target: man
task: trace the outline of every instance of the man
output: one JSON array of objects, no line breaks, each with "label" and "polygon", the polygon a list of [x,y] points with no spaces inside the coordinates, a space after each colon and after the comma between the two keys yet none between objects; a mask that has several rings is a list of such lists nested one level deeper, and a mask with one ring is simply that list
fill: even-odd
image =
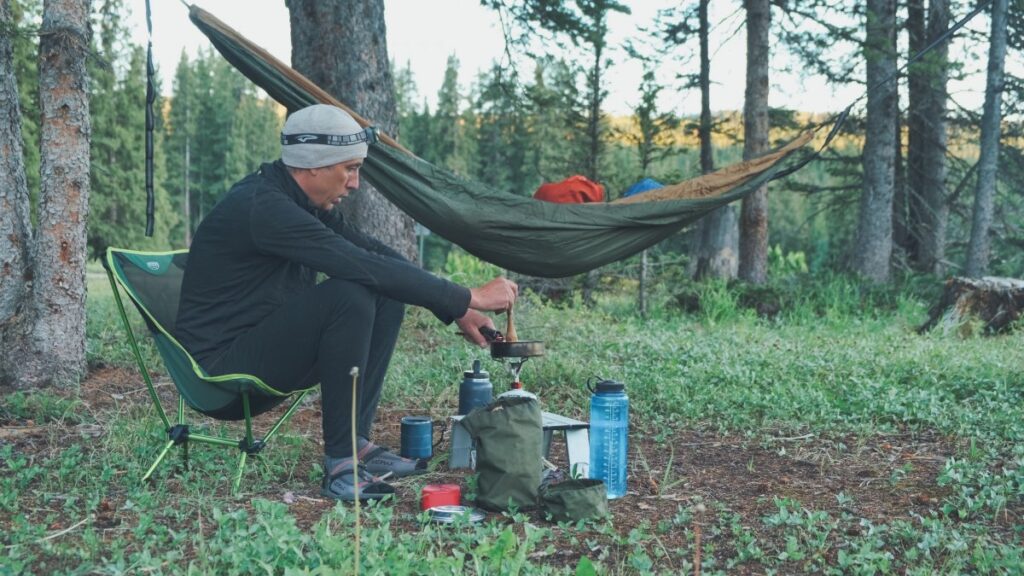
[{"label": "man", "polygon": [[[444,323],[455,322],[470,343],[486,345],[478,329],[494,325],[482,311],[507,310],[517,297],[517,284],[500,277],[471,290],[430,274],[345,223],[336,205],[359,185],[359,171],[373,133],[362,129],[346,112],[334,106],[314,105],[293,113],[284,124],[281,160],[266,164],[236,184],[200,224],[193,241],[184,278],[176,328],[179,339],[209,374],[249,373],[277,390],[288,391],[321,384],[325,458],[322,494],[337,499],[354,500],[351,424],[352,367],[359,367],[357,425],[361,498],[380,498],[395,491],[377,477],[390,473],[399,477],[424,471],[425,463],[404,459],[370,442],[370,433],[385,375],[395,345],[406,303],[427,308]],[[316,284],[318,272],[328,278]]]}]

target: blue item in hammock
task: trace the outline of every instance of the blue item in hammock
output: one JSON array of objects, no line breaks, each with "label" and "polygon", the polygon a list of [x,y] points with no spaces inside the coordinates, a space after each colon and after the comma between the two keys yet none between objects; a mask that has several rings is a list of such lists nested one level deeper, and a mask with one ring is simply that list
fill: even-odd
[{"label": "blue item in hammock", "polygon": [[627,189],[622,195],[622,197],[627,197],[631,196],[652,190],[662,188],[663,184],[651,178],[644,178]]}]

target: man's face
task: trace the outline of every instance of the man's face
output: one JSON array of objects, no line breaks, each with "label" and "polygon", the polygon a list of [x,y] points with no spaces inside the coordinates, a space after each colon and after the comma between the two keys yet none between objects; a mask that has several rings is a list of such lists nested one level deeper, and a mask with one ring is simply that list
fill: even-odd
[{"label": "man's face", "polygon": [[339,204],[342,198],[348,196],[351,191],[358,189],[359,185],[359,171],[363,163],[363,159],[354,159],[349,161],[311,170],[312,185],[305,191],[311,202],[320,209],[329,211]]}]

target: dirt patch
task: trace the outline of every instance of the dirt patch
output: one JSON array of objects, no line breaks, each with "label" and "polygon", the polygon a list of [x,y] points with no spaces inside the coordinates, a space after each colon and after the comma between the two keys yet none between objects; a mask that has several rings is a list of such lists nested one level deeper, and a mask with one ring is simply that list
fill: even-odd
[{"label": "dirt patch", "polygon": [[[755,531],[762,547],[783,546],[781,533],[765,528],[764,518],[778,511],[781,498],[797,503],[805,509],[826,512],[831,517],[863,518],[877,524],[936,513],[945,494],[936,481],[945,461],[957,450],[951,439],[928,433],[859,437],[780,436],[744,437],[683,429],[661,442],[632,433],[628,495],[610,503],[616,533],[625,535],[635,528],[649,529],[673,521],[682,513],[692,513],[699,501],[708,511],[657,536],[666,550],[691,550],[695,525],[704,525],[704,543],[722,542],[717,553],[729,558],[735,551],[726,548],[732,535],[709,529],[724,513],[737,516],[741,525]],[[99,449],[100,442],[81,442],[104,435],[103,423],[120,411],[149,411],[150,396],[136,371],[104,367],[94,371],[73,396],[87,415],[79,423],[0,421],[0,444],[12,444],[15,452],[34,460],[52,457],[72,443],[82,443],[87,451]],[[320,497],[317,483],[304,480],[321,458],[320,409],[315,395],[298,409],[284,433],[301,437],[308,447],[293,468],[298,472],[288,481],[261,483],[259,492],[247,495],[287,503],[300,528],[310,530],[336,503]],[[398,530],[418,531],[419,489],[427,483],[456,483],[466,487],[469,471],[448,469],[446,461],[449,434],[435,450],[438,461],[428,474],[397,482],[396,523]],[[399,447],[399,421],[409,410],[381,406],[374,440],[381,445]],[[103,528],[122,529],[124,497],[113,491],[99,503],[92,521]],[[569,544],[567,538],[535,561],[572,567],[582,555],[595,557],[595,547]],[[598,547],[609,546],[612,562],[622,562],[629,549],[611,545],[608,537],[593,533]],[[167,408],[175,406],[174,386],[164,379],[157,379],[157,389]],[[549,459],[564,468],[566,463],[563,439],[556,434]],[[285,409],[283,405],[258,419],[264,427]],[[1006,511],[1008,527],[1021,518],[1020,508]],[[28,515],[40,515],[60,507],[56,501]],[[173,477],[165,484],[168,491],[185,490]],[[860,530],[856,521],[842,527],[851,536]],[[533,522],[550,526],[539,513],[530,513]],[[51,525],[50,530],[66,529],[72,520]],[[432,414],[436,421],[446,422],[445,414]],[[503,522],[500,515],[490,514],[490,518]]]}]

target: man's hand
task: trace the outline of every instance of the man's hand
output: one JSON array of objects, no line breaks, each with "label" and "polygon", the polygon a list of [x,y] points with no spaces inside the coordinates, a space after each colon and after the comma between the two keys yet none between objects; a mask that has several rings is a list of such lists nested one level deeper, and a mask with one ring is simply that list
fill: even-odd
[{"label": "man's hand", "polygon": [[471,308],[467,312],[464,316],[455,321],[465,339],[470,342],[482,348],[488,345],[487,341],[480,332],[480,327],[485,326],[494,329],[494,325],[491,318],[480,312]]},{"label": "man's hand", "polygon": [[503,311],[512,306],[516,299],[518,292],[518,286],[512,281],[502,277],[497,277],[481,287],[471,289],[471,300],[468,308],[477,310],[492,311]]}]

